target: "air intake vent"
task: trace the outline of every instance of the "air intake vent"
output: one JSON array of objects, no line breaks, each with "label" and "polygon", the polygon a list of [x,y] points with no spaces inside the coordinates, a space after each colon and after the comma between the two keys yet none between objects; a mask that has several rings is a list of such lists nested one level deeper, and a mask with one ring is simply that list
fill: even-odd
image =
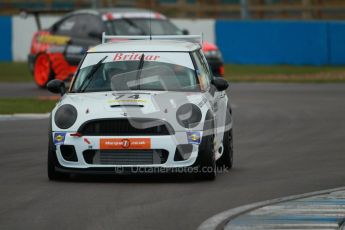
[{"label": "air intake vent", "polygon": [[139,119],[104,119],[92,120],[85,123],[81,126],[78,132],[85,136],[131,136],[160,135],[173,135],[174,131],[170,125],[166,122],[161,120],[155,119]]},{"label": "air intake vent", "polygon": [[83,152],[84,160],[89,164],[112,165],[144,165],[159,164],[163,164],[167,161],[168,155],[168,150],[157,149],[137,150],[130,150],[87,150]]},{"label": "air intake vent", "polygon": [[116,104],[118,105],[113,105],[109,106],[112,108],[125,107],[135,107],[133,108],[137,107],[140,108],[144,107],[144,105],[140,105],[130,104]]}]

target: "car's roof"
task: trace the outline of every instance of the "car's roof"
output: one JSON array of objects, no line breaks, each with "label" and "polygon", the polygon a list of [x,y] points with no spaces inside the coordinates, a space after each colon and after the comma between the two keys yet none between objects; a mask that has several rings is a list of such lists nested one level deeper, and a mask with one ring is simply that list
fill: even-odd
[{"label": "car's roof", "polygon": [[118,52],[116,51],[125,52],[182,52],[190,52],[201,48],[199,44],[185,41],[173,40],[128,40],[130,41],[125,41],[101,44],[96,46],[92,48],[88,51],[89,53],[94,52]]},{"label": "car's roof", "polygon": [[118,7],[116,8],[104,8],[88,9],[84,9],[73,11],[72,14],[89,13],[91,14],[100,15],[100,16],[108,13],[158,13],[147,9],[138,8],[124,7]]}]

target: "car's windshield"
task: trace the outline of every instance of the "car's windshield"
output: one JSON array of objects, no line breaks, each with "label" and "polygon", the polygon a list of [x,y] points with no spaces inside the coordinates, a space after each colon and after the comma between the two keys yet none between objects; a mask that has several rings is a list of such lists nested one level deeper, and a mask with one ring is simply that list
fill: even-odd
[{"label": "car's windshield", "polygon": [[[164,52],[154,52],[132,53],[91,53],[86,56],[76,77],[76,79],[72,87],[72,92],[89,92],[112,91],[138,90],[173,91],[200,91],[199,82],[189,53],[179,52],[172,53]],[[92,75],[89,74],[93,68],[102,58],[106,58]]]},{"label": "car's windshield", "polygon": [[168,20],[164,19],[151,19],[151,23],[149,18],[124,18],[120,19],[112,20],[106,22],[108,33],[118,35],[150,35],[150,26],[151,28],[151,35],[182,35],[182,31],[179,29]]}]

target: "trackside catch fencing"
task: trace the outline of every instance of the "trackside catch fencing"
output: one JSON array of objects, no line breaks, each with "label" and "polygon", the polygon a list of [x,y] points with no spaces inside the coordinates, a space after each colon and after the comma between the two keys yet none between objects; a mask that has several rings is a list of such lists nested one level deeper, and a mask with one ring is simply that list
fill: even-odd
[{"label": "trackside catch fencing", "polygon": [[[207,41],[216,43],[222,52],[225,63],[274,65],[276,64],[299,65],[345,65],[345,21],[308,21],[286,20],[224,20],[202,19],[193,20],[183,19],[173,19],[172,21],[181,28],[189,30],[191,34],[198,34],[203,33]],[[0,61],[25,61],[29,52],[31,39],[36,28],[33,18],[22,19],[18,16],[0,16],[0,26],[1,30],[0,43]],[[42,17],[43,26],[48,27],[58,19],[58,17],[49,15]]]}]

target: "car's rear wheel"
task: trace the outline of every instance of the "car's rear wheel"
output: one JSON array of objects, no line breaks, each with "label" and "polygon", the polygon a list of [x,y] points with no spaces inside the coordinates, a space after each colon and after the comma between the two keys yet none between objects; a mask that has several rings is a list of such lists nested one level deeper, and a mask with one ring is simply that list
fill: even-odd
[{"label": "car's rear wheel", "polygon": [[47,84],[50,80],[54,79],[54,73],[51,67],[51,65],[49,57],[47,54],[41,53],[43,54],[40,54],[36,57],[34,65],[34,79],[36,84],[41,88],[45,88]]},{"label": "car's rear wheel", "polygon": [[48,176],[49,180],[53,180],[57,181],[62,180],[68,180],[70,175],[67,173],[63,173],[56,171],[56,166],[59,166],[59,163],[56,154],[56,148],[53,142],[52,137],[49,138],[48,151],[48,165],[47,163]]},{"label": "car's rear wheel", "polygon": [[223,144],[223,148],[224,148],[222,156],[217,160],[217,166],[227,169],[231,169],[233,166],[233,134],[232,129],[229,130],[225,132],[224,131]]}]

